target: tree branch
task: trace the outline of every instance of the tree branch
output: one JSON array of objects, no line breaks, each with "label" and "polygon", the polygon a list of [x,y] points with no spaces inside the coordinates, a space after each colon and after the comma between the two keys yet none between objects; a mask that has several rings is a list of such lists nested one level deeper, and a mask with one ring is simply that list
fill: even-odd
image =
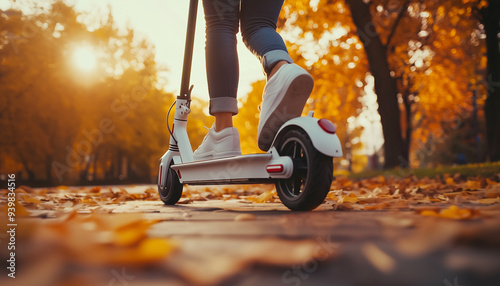
[{"label": "tree branch", "polygon": [[406,12],[411,1],[412,0],[407,0],[403,5],[402,9],[399,12],[393,26],[391,31],[388,37],[385,45],[384,45],[386,49],[388,48],[391,41],[394,35],[398,25],[404,14]]}]

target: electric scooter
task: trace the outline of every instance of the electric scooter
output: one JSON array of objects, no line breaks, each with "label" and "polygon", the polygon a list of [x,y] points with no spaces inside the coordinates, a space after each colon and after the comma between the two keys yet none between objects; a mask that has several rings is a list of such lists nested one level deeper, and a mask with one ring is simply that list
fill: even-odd
[{"label": "electric scooter", "polygon": [[[329,191],[333,178],[333,157],[342,157],[342,150],[340,141],[336,133],[336,126],[330,120],[313,118],[314,112],[310,111],[306,117],[299,117],[288,120],[279,130],[274,138],[270,149],[266,153],[242,155],[238,156],[198,161],[193,161],[193,153],[186,128],[190,108],[191,94],[193,86],[189,87],[194,42],[195,24],[198,5],[198,0],[190,0],[182,76],[180,94],[170,108],[167,117],[167,127],[170,134],[169,150],[160,158],[158,178],[158,189],[161,200],[167,205],[175,205],[181,197],[184,184],[195,185],[242,184],[275,184],[278,195],[282,203],[292,211],[305,211],[312,210],[322,203]],[[174,120],[171,130],[168,117],[174,105]]]}]

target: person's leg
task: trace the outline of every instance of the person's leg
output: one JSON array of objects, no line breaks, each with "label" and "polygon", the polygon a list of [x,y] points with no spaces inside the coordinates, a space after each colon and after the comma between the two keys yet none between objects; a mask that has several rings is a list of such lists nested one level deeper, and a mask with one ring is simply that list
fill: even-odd
[{"label": "person's leg", "polygon": [[264,92],[258,128],[258,145],[261,150],[268,151],[280,127],[287,121],[301,115],[304,106],[313,88],[313,79],[305,70],[294,64],[281,37],[276,31],[276,25],[284,0],[242,0],[240,17],[242,35],[245,43],[250,50],[260,59],[268,79]]},{"label": "person's leg", "polygon": [[282,38],[276,31],[276,25],[284,0],[242,0],[241,7],[241,31],[244,42],[251,52],[257,56],[261,62],[268,79],[284,64],[293,62],[289,55],[285,44]]},{"label": "person's leg", "polygon": [[219,131],[227,127],[232,127],[232,116],[238,113],[237,101],[236,97],[237,93],[239,73],[238,60],[236,45],[237,43],[236,36],[239,26],[239,0],[203,0],[203,5],[205,14],[206,28],[206,68],[210,100],[209,113],[215,117],[215,130]]},{"label": "person's leg", "polygon": [[215,117],[215,122],[213,127],[209,131],[202,143],[195,151],[193,155],[194,160],[201,160],[241,155],[238,129],[232,127],[232,116],[238,113],[238,108],[236,99],[238,83],[238,60],[236,46],[236,36],[239,26],[239,0],[203,0],[206,24],[206,68],[210,100],[209,113]]}]

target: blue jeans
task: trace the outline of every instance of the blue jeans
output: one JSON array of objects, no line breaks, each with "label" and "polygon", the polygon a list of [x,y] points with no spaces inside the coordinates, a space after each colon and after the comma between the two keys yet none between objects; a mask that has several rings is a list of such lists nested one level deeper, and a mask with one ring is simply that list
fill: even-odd
[{"label": "blue jeans", "polygon": [[244,43],[251,52],[259,58],[267,75],[279,61],[293,62],[289,55],[284,41],[276,31],[276,25],[284,0],[203,0],[206,25],[206,67],[210,101],[209,113],[227,112],[238,113],[237,100],[237,92],[239,76],[238,58],[236,44],[236,36],[241,22],[241,32]]}]

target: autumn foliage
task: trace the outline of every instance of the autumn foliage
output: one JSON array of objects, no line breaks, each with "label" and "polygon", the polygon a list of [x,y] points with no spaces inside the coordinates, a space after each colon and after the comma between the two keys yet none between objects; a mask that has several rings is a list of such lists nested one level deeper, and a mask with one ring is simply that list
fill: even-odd
[{"label": "autumn foliage", "polygon": [[[1,11],[0,30],[2,41],[0,45],[0,107],[0,129],[2,133],[0,140],[2,161],[0,167],[3,172],[18,172],[18,178],[30,181],[43,180],[47,183],[75,183],[89,181],[115,181],[132,180],[149,182],[156,174],[157,160],[168,148],[168,133],[165,120],[168,109],[175,97],[163,90],[165,78],[159,78],[154,46],[145,39],[135,35],[132,28],[122,29],[117,26],[111,13],[96,27],[84,23],[85,16],[62,2],[56,2],[49,9],[33,6],[35,14],[25,14],[17,10]],[[193,144],[199,144],[204,135],[201,127],[208,124],[202,111],[203,105],[195,101],[192,105],[193,112],[192,121],[188,127],[193,137]],[[75,53],[83,51],[95,55],[96,67],[90,72],[75,67],[75,60],[86,61],[92,60]]]},{"label": "autumn foliage", "polygon": [[[335,162],[338,168],[357,171],[367,168],[417,167],[482,161],[496,158],[489,155],[486,134],[494,141],[494,118],[486,126],[484,109],[493,110],[486,102],[494,83],[488,80],[488,71],[496,70],[486,56],[492,54],[485,44],[486,36],[483,13],[489,7],[487,1],[473,0],[412,1],[303,0],[285,2],[279,22],[279,27],[294,60],[309,71],[315,79],[315,88],[303,111],[315,110],[316,117],[325,117],[336,123],[345,153],[345,160]],[[131,28],[117,27],[112,12],[95,23],[90,21],[87,13],[76,12],[73,7],[60,0],[50,5],[41,6],[31,1],[31,7],[16,6],[12,9],[0,12],[0,142],[0,173],[15,172],[23,179],[55,184],[63,183],[72,184],[90,181],[122,182],[127,181],[154,182],[158,158],[167,150],[169,136],[164,118],[175,95],[163,91],[168,78],[161,77],[159,71],[166,69],[155,62],[155,47]],[[259,152],[255,141],[262,92],[265,82],[254,82],[249,96],[239,99],[244,106],[235,120],[241,136],[243,153]],[[192,110],[188,129],[193,147],[198,146],[207,131],[201,127],[211,125],[212,120],[206,113],[207,103],[195,99],[191,106]],[[75,54],[91,47],[96,58],[96,68],[91,72],[75,68]]]}]

